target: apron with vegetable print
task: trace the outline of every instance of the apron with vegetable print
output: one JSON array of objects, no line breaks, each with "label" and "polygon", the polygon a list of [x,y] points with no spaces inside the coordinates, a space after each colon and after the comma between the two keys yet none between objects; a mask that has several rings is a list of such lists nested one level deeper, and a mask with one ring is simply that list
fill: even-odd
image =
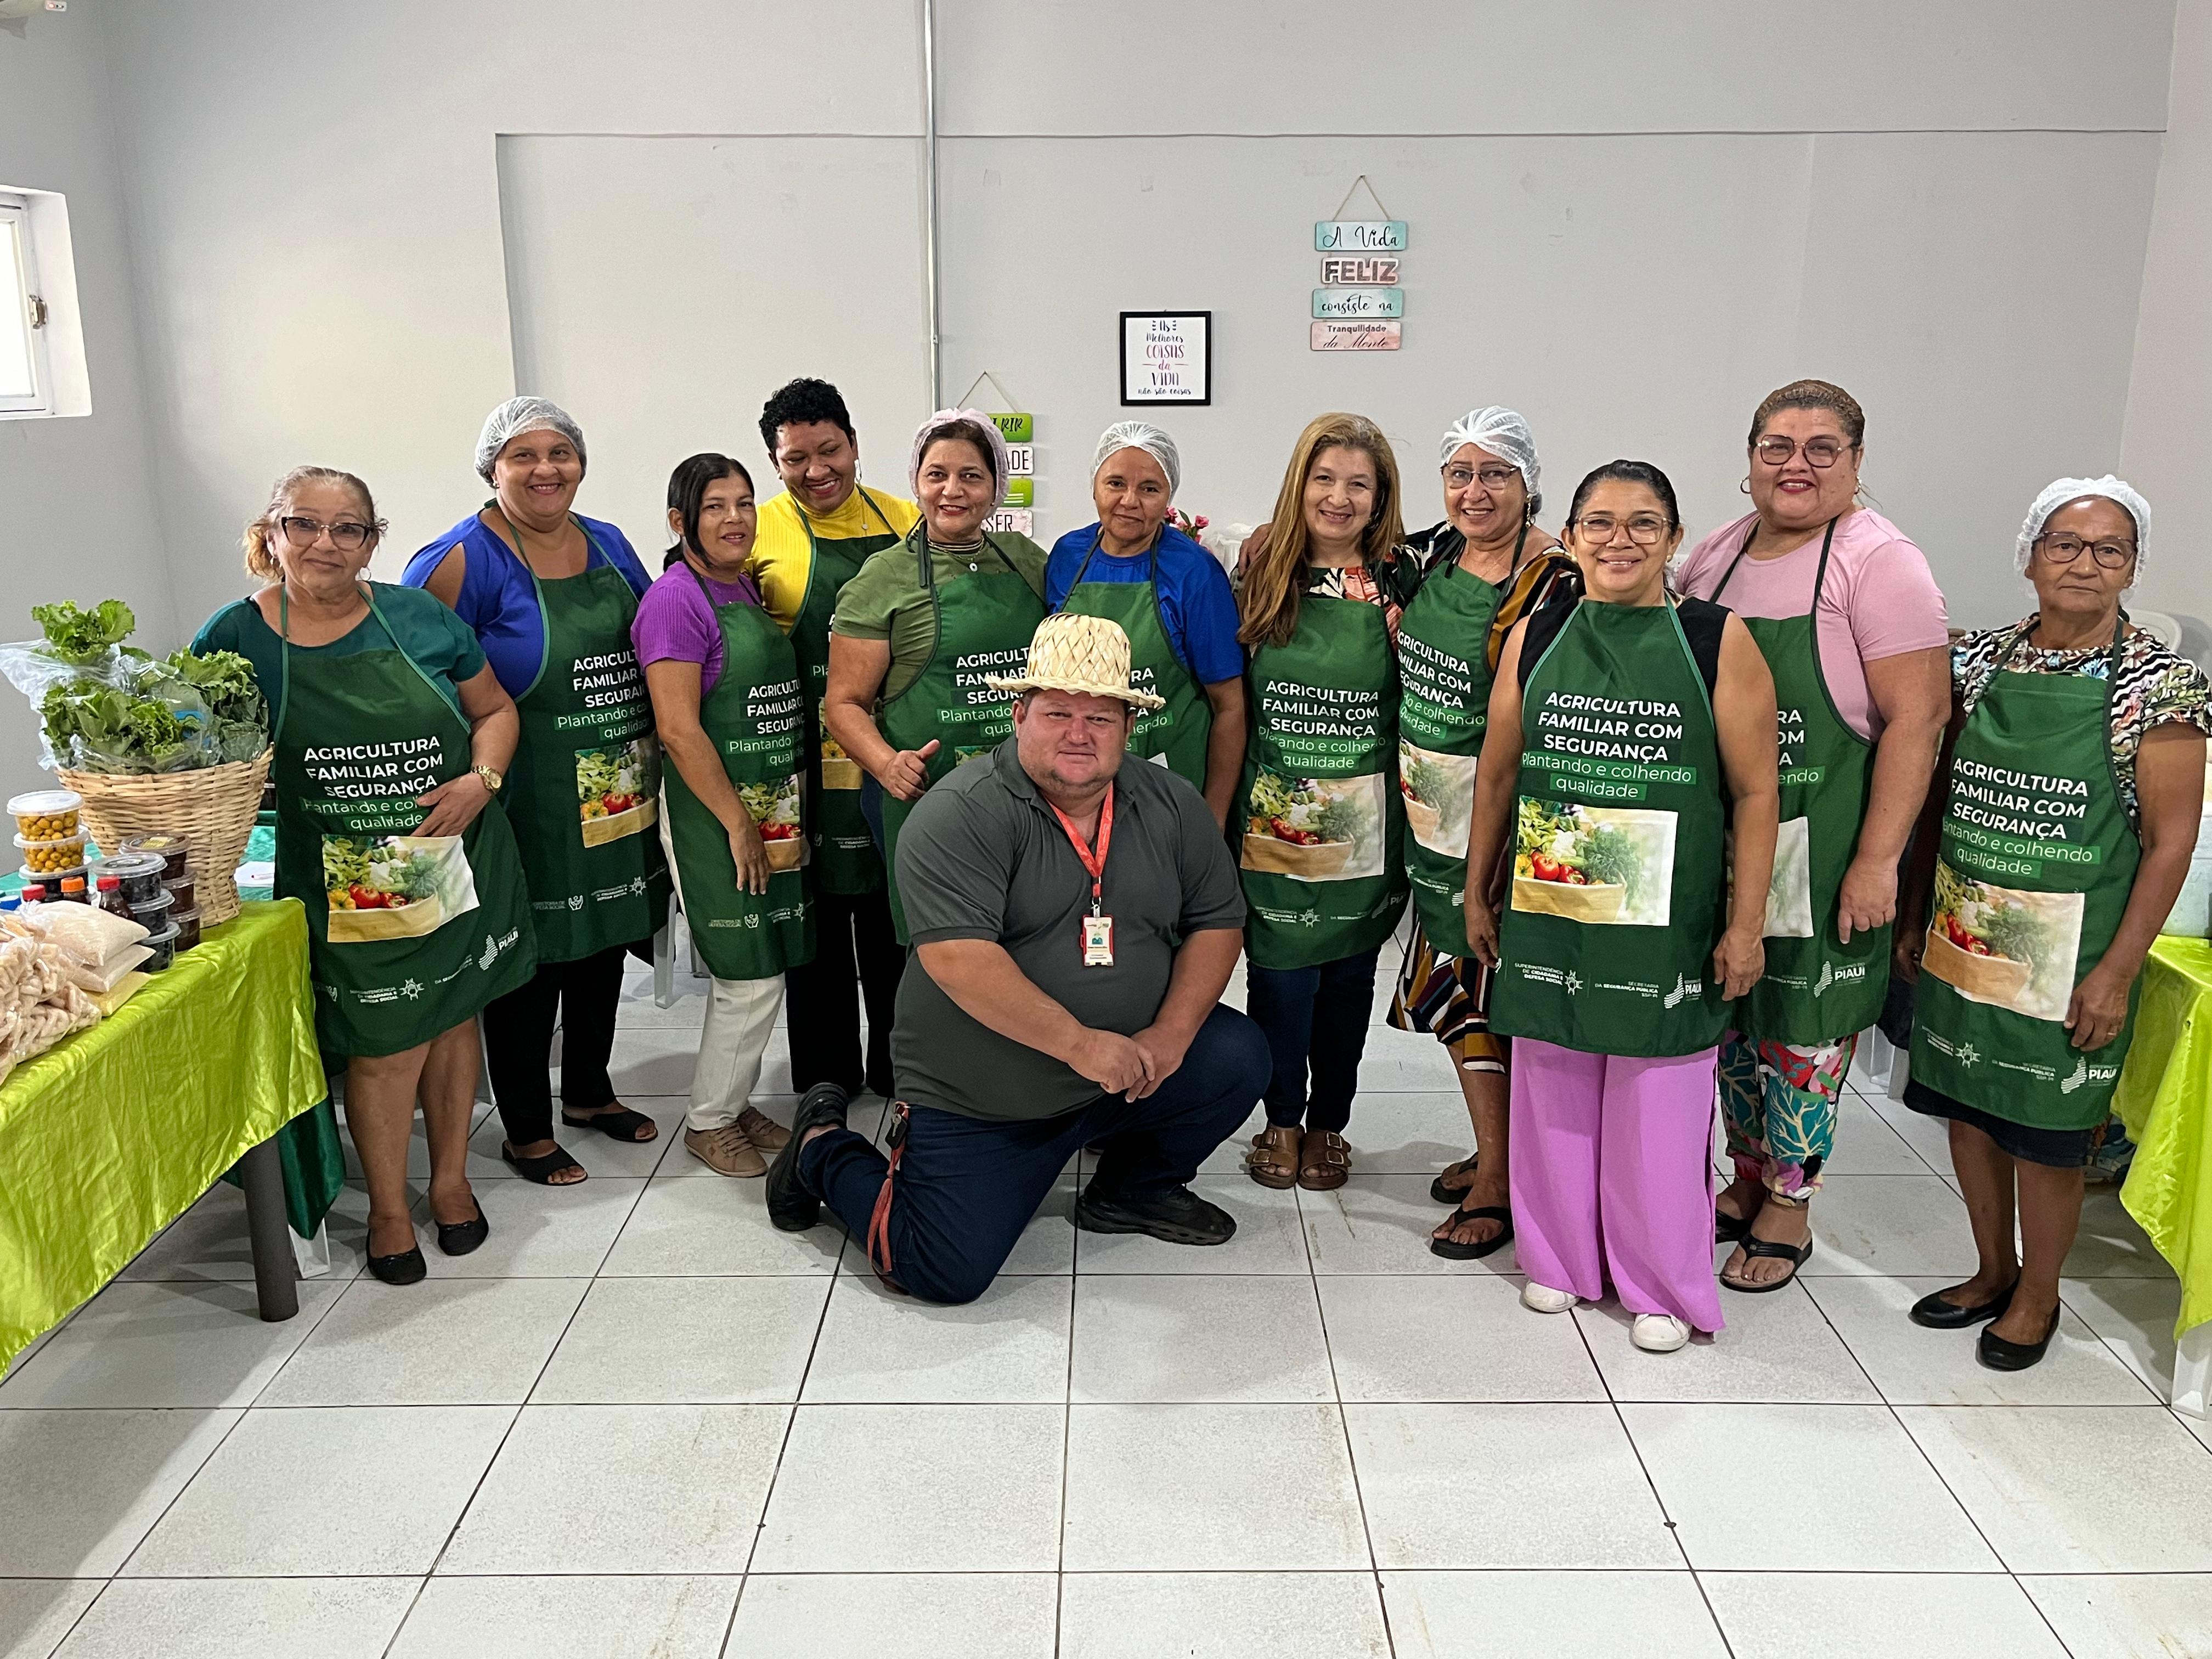
[{"label": "apron with vegetable print", "polygon": [[1492,1030],[1595,1054],[1646,1057],[1691,1054],[1717,1044],[1732,1009],[1711,976],[1712,952],[1723,929],[1726,889],[1724,783],[1711,700],[1671,602],[1638,608],[1583,599],[1527,678],[1522,701],[1523,744],[1507,904],[1501,919],[1500,966],[1492,1003]]},{"label": "apron with vegetable print", "polygon": [[[374,1056],[398,1053],[434,1038],[531,979],[537,963],[525,881],[508,819],[495,799],[459,837],[422,837],[413,834],[428,813],[419,796],[471,770],[471,726],[454,698],[400,648],[370,590],[370,617],[392,645],[338,657],[295,653],[284,642],[280,721],[271,764],[277,793],[276,892],[301,901],[307,911],[319,1044],[334,1054]],[[280,637],[289,635],[289,599],[280,599]]]},{"label": "apron with vegetable print", "polygon": [[1132,583],[1085,582],[1083,577],[1099,545],[1096,531],[1061,608],[1063,613],[1098,617],[1115,622],[1130,639],[1130,685],[1166,699],[1163,708],[1137,714],[1128,743],[1129,753],[1169,768],[1203,791],[1212,719],[1211,705],[1200,682],[1176,653],[1159,608],[1158,535],[1150,553],[1150,573],[1146,581]]},{"label": "apron with vegetable print", "polygon": [[1476,761],[1485,736],[1492,678],[1486,652],[1488,635],[1504,591],[1463,569],[1455,557],[1431,573],[1401,617],[1396,652],[1403,690],[1399,712],[1399,769],[1406,827],[1402,845],[1413,902],[1425,939],[1437,952],[1458,958],[1473,954],[1465,938],[1463,901]]},{"label": "apron with vegetable print", "polygon": [[[906,541],[917,557],[921,582],[935,614],[935,641],[930,661],[907,687],[881,705],[878,716],[878,732],[896,750],[914,750],[935,739],[940,745],[926,763],[927,781],[933,784],[963,762],[988,754],[1011,733],[1012,696],[988,688],[985,675],[1018,675],[1036,627],[1047,613],[1042,597],[986,536],[983,548],[959,557],[967,568],[940,589],[937,586],[924,526],[917,525]],[[896,893],[895,853],[900,828],[915,805],[884,792],[882,801],[884,853],[894,926],[901,944],[907,943],[906,926]]]},{"label": "apron with vegetable print", "polygon": [[805,834],[802,729],[806,706],[793,644],[763,609],[750,604],[717,605],[702,580],[700,586],[716,615],[724,655],[721,674],[701,702],[700,723],[733,787],[759,830],[773,873],[764,896],[739,890],[726,829],[688,786],[678,766],[663,769],[664,799],[684,910],[693,941],[714,978],[734,981],[770,978],[811,961],[815,946],[813,906],[805,866],[810,847]]},{"label": "apron with vegetable print", "polygon": [[810,741],[807,760],[815,879],[821,891],[842,895],[872,894],[884,887],[884,867],[860,806],[863,770],[828,733],[819,716],[828,672],[830,628],[838,593],[872,554],[902,539],[862,486],[854,486],[862,501],[884,526],[883,532],[854,538],[821,538],[810,516],[793,501],[809,537],[811,551],[807,586],[789,635],[798,658],[807,707],[805,732]]},{"label": "apron with vegetable print", "polygon": [[1911,1080],[2007,1121],[2052,1130],[2090,1129],[2104,1121],[2130,1039],[2141,978],[2130,989],[2128,1018],[2115,1038],[2094,1052],[2074,1048],[2063,1021],[2076,985],[2101,960],[2122,920],[2140,860],[2140,845],[2112,774],[2109,733],[2112,690],[2118,677],[2122,624],[2117,625],[2106,677],[2006,672],[2002,659],[1954,744],[1933,902],[1917,988],[1911,1065]]},{"label": "apron with vegetable print", "polygon": [[1285,645],[1258,647],[1247,670],[1252,725],[1231,826],[1241,826],[1240,875],[1249,909],[1245,939],[1251,960],[1265,967],[1291,969],[1346,959],[1376,946],[1392,933],[1406,903],[1407,887],[1398,851],[1402,813],[1396,775],[1397,670],[1382,605],[1308,593],[1302,597],[1296,629]]},{"label": "apron with vegetable print", "polygon": [[[1824,538],[1810,610],[1804,616],[1782,619],[1739,617],[1761,649],[1776,683],[1779,714],[1780,826],[1766,913],[1765,972],[1735,1010],[1736,1028],[1749,1040],[1801,1045],[1827,1045],[1875,1023],[1887,990],[1892,930],[1888,925],[1839,941],[1837,923],[1840,887],[1854,856],[1871,792],[1875,749],[1838,714],[1820,664],[1816,617],[1835,526],[1832,520]],[[1711,598],[1717,604],[1736,568],[1747,555],[1755,524]]]},{"label": "apron with vegetable print", "polygon": [[653,828],[658,814],[660,759],[649,700],[629,637],[637,600],[629,583],[610,562],[550,582],[529,571],[540,615],[544,651],[533,684],[515,698],[522,727],[501,793],[531,890],[532,915],[541,963],[567,962],[648,939],[665,922],[670,886],[663,850]]}]

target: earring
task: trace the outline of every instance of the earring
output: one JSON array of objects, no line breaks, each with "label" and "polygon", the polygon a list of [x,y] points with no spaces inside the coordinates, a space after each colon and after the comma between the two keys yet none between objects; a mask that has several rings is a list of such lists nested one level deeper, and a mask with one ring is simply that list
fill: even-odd
[{"label": "earring", "polygon": [[1750,494],[1748,484],[1748,477],[1747,474],[1740,485],[1740,491],[1747,495]]}]

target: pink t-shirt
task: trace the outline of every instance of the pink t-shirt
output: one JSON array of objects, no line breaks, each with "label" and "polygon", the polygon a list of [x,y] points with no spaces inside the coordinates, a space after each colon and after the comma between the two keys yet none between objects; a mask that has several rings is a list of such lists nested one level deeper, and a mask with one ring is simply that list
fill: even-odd
[{"label": "pink t-shirt", "polygon": [[[1921,550],[1878,512],[1860,508],[1837,524],[1815,624],[1821,669],[1834,704],[1845,722],[1863,738],[1878,738],[1881,721],[1868,689],[1863,664],[1901,653],[1948,646],[1946,604]],[[1744,558],[1718,592],[1731,562],[1741,550],[1756,515],[1747,515],[1709,534],[1691,550],[1677,570],[1679,592],[1717,602],[1745,617],[1778,619],[1802,617],[1811,610],[1823,538],[1817,532],[1806,544],[1777,559]]]},{"label": "pink t-shirt", "polygon": [[724,653],[714,605],[762,605],[758,589],[749,575],[731,585],[707,579],[703,586],[689,567],[680,562],[655,580],[640,602],[632,628],[632,641],[641,671],[658,660],[695,661],[702,665],[702,699],[713,690],[722,672]]}]

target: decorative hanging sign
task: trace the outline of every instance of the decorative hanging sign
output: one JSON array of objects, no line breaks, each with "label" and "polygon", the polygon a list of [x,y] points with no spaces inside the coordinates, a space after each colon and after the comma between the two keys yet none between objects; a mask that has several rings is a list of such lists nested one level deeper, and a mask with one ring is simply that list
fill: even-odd
[{"label": "decorative hanging sign", "polygon": [[1211,311],[1166,313],[1127,312],[1120,313],[1121,403],[1125,406],[1183,404],[1203,405],[1211,404]]},{"label": "decorative hanging sign", "polygon": [[984,518],[981,527],[986,533],[1016,534],[1033,538],[1035,516],[1032,509],[1003,507]]},{"label": "decorative hanging sign", "polygon": [[1310,349],[1316,351],[1395,350],[1401,349],[1401,323],[1395,319],[1365,322],[1314,321],[1310,326]]},{"label": "decorative hanging sign", "polygon": [[[1401,349],[1405,298],[1401,282],[1402,262],[1396,256],[1408,246],[1408,223],[1391,218],[1364,173],[1358,176],[1330,218],[1315,223],[1314,249],[1322,253],[1320,286],[1311,291],[1310,349],[1318,351]],[[1340,216],[1364,186],[1382,218],[1351,221]]]},{"label": "decorative hanging sign", "polygon": [[[981,528],[988,533],[1034,535],[1035,418],[1030,411],[986,411],[986,416],[996,428],[1007,446],[1007,492],[1006,502],[984,520]],[[988,369],[978,375],[955,405],[964,408],[977,387],[988,380],[995,391],[1010,402],[1017,401]]]}]

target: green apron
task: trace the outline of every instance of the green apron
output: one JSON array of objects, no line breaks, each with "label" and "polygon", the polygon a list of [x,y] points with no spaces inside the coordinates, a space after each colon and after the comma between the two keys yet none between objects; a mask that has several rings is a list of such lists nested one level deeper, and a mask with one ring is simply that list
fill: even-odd
[{"label": "green apron", "polygon": [[[933,611],[935,635],[930,659],[914,681],[880,705],[877,716],[879,732],[896,750],[916,750],[935,739],[940,745],[926,763],[927,782],[933,784],[963,761],[987,755],[1011,733],[1012,696],[988,689],[984,675],[1018,676],[1036,626],[1047,614],[1042,597],[986,535],[982,550],[961,557],[968,570],[939,589],[924,525],[918,524],[905,540],[917,559],[921,583]],[[896,891],[895,854],[899,830],[915,805],[884,791],[882,800],[884,856],[894,926],[900,943],[907,943],[907,929]],[[1004,568],[987,568],[992,559]]]},{"label": "green apron", "polygon": [[722,672],[701,702],[700,723],[762,836],[774,870],[765,896],[740,890],[727,831],[672,764],[664,769],[665,805],[684,911],[699,954],[715,979],[736,981],[770,978],[811,961],[815,948],[813,905],[805,865],[809,848],[803,824],[802,733],[805,704],[793,645],[763,608],[742,602],[720,605],[687,559],[684,564],[715,612],[723,650]]},{"label": "green apron", "polygon": [[1306,593],[1302,599],[1296,629],[1285,645],[1258,647],[1246,671],[1252,722],[1232,823],[1242,826],[1239,868],[1249,910],[1245,939],[1250,960],[1266,968],[1295,969],[1346,959],[1378,945],[1394,929],[1407,897],[1399,848],[1402,811],[1396,775],[1397,671],[1384,611],[1378,604]]},{"label": "green apron", "polygon": [[[1425,940],[1439,953],[1457,958],[1473,955],[1465,937],[1463,904],[1470,821],[1477,761],[1485,733],[1492,677],[1487,662],[1487,638],[1504,590],[1462,569],[1456,556],[1437,568],[1403,612],[1398,634],[1397,662],[1404,689],[1399,713],[1399,768],[1406,822],[1403,852],[1415,908]],[[1528,532],[1524,524],[1512,556],[1516,568]]]},{"label": "green apron", "polygon": [[884,533],[823,540],[812,521],[793,497],[793,505],[809,536],[811,552],[807,586],[790,632],[808,702],[806,772],[809,785],[814,878],[820,890],[842,896],[879,892],[884,885],[883,862],[860,807],[863,769],[840,750],[828,755],[824,746],[836,747],[821,722],[820,710],[827,679],[830,624],[838,593],[872,554],[902,539],[865,489],[856,483],[855,489],[864,504],[884,524]]},{"label": "green apron", "polygon": [[[1748,1040],[1805,1046],[1829,1044],[1873,1024],[1882,1011],[1887,989],[1892,929],[1888,925],[1839,941],[1837,921],[1840,888],[1855,854],[1870,796],[1875,753],[1873,743],[1859,736],[1838,714],[1821,666],[1816,617],[1835,527],[1832,520],[1824,536],[1810,610],[1803,616],[1781,619],[1739,617],[1762,651],[1776,684],[1779,713],[1780,827],[1767,907],[1765,972],[1735,1010],[1735,1026]],[[1717,604],[1758,530],[1756,521],[1711,598]]]},{"label": "green apron", "polygon": [[1158,532],[1151,546],[1149,579],[1138,583],[1085,582],[1084,575],[1100,544],[1096,531],[1060,609],[1063,613],[1097,617],[1115,621],[1128,636],[1131,647],[1130,686],[1165,698],[1163,708],[1137,714],[1127,745],[1130,753],[1164,765],[1203,792],[1212,720],[1211,705],[1201,684],[1176,653],[1159,608]]},{"label": "green apron", "polygon": [[2112,767],[2109,736],[2112,693],[2118,674],[2123,622],[2116,625],[2106,677],[2006,672],[2002,658],[1954,744],[1933,904],[1917,988],[1910,1075],[1914,1082],[2007,1121],[2051,1130],[2089,1129],[2103,1122],[2130,1041],[2141,976],[2130,988],[2127,1019],[2114,1039],[2094,1052],[2075,1049],[2063,1022],[2075,988],[2102,958],[2123,918],[2140,859],[2140,841],[2127,816]]},{"label": "green apron", "polygon": [[318,1041],[325,1051],[349,1057],[394,1054],[432,1040],[530,980],[537,964],[525,879],[507,815],[494,799],[459,837],[417,838],[413,832],[427,815],[419,796],[471,770],[471,727],[456,699],[400,648],[370,587],[370,616],[392,645],[335,658],[295,654],[289,643],[289,597],[280,599],[283,712],[271,759],[277,799],[276,893],[302,901],[308,920]]},{"label": "green apron", "polygon": [[1724,786],[1711,701],[1671,602],[1636,608],[1583,599],[1527,678],[1522,701],[1523,750],[1516,809],[1512,877],[1501,925],[1500,969],[1492,997],[1492,1030],[1595,1054],[1643,1057],[1686,1055],[1717,1045],[1730,1020],[1730,1006],[1709,975],[1726,907]]},{"label": "green apron", "polygon": [[530,575],[540,614],[544,647],[537,676],[516,698],[521,735],[501,793],[531,892],[540,963],[566,962],[649,939],[665,922],[670,887],[665,857],[656,833],[660,759],[649,700],[629,637],[637,600],[627,580],[611,562],[547,582],[520,558]]}]

